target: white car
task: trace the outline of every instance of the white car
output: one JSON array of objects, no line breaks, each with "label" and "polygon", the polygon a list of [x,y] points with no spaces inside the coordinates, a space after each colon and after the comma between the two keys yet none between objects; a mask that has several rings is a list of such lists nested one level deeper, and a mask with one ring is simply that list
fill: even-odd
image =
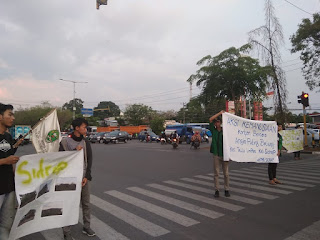
[{"label": "white car", "polygon": [[[315,143],[318,147],[319,145],[319,133],[315,131],[313,130],[315,129],[308,129],[307,127],[307,138],[308,146],[311,147],[312,147],[312,133],[314,136]],[[304,130],[303,133],[304,135]]]}]

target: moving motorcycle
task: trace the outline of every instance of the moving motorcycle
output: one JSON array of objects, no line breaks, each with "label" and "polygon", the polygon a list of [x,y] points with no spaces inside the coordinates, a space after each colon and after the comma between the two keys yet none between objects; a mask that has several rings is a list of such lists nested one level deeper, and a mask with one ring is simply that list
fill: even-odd
[{"label": "moving motorcycle", "polygon": [[167,143],[166,139],[164,138],[160,138],[161,145],[163,145]]},{"label": "moving motorcycle", "polygon": [[178,146],[178,141],[175,137],[173,140],[172,138],[172,143],[173,149],[176,149]]},{"label": "moving motorcycle", "polygon": [[194,147],[194,149],[196,149],[200,148],[200,141],[196,140],[191,142],[191,147],[189,148]]}]

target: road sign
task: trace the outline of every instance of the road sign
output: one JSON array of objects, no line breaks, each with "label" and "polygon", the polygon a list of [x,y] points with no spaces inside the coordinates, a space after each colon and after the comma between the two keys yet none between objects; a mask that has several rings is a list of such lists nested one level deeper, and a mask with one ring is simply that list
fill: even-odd
[{"label": "road sign", "polygon": [[93,116],[93,109],[87,108],[82,108],[81,110],[81,114],[85,116],[83,117],[88,117]]}]

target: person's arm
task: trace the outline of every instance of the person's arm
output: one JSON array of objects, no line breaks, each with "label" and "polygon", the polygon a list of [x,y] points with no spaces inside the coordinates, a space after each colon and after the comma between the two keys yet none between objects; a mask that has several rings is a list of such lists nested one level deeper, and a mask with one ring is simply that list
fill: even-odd
[{"label": "person's arm", "polygon": [[4,158],[0,159],[0,165],[11,165],[17,163],[19,161],[19,157],[17,156],[11,155],[11,156]]},{"label": "person's arm", "polygon": [[222,111],[221,111],[209,118],[209,121],[212,122],[214,121],[212,120],[214,120],[225,112],[223,109]]}]

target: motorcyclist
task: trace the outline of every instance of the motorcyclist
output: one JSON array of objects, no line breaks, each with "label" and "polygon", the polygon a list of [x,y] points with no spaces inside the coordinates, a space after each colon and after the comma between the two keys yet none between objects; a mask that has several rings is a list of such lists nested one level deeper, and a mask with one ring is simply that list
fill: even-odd
[{"label": "motorcyclist", "polygon": [[173,133],[172,132],[170,138],[173,139],[171,140],[176,139],[178,144],[179,140],[178,142],[179,139],[179,136],[175,130]]},{"label": "motorcyclist", "polygon": [[191,141],[192,147],[197,140],[200,144],[201,142],[201,136],[197,130],[191,138]]}]

